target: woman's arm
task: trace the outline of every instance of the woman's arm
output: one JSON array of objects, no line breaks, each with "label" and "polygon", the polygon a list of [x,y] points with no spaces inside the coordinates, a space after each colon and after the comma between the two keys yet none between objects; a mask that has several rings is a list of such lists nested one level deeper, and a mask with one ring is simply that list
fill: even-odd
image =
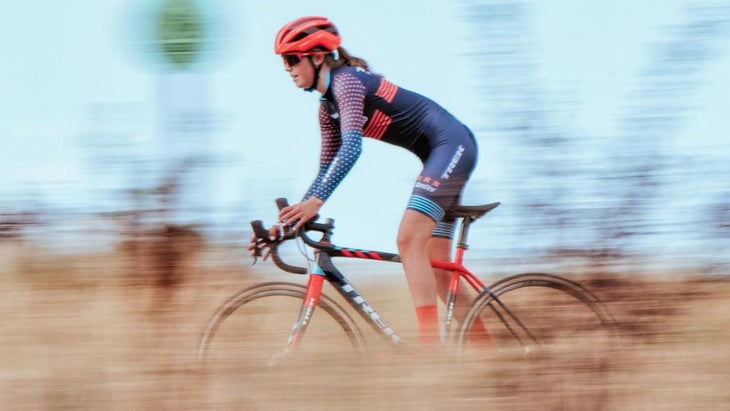
[{"label": "woman's arm", "polygon": [[325,108],[324,101],[320,109],[320,125],[322,133],[322,150],[320,160],[320,172],[304,198],[316,197],[324,202],[328,199],[331,194],[352,168],[362,152],[362,132],[365,122],[364,111],[365,87],[360,80],[347,73],[341,73],[333,79],[332,91],[339,108],[339,121],[332,119]]},{"label": "woman's arm", "polygon": [[321,135],[321,140],[320,163],[318,173],[301,201],[309,199],[319,191],[322,184],[322,180],[334,158],[338,153],[342,143],[340,136],[340,127],[339,122],[330,117],[325,106],[326,102],[322,101],[319,111],[319,119]]},{"label": "woman's arm", "polygon": [[321,207],[353,166],[361,154],[362,146],[363,127],[366,121],[364,113],[365,86],[351,74],[343,74],[333,80],[333,95],[338,103],[339,111],[337,119],[333,119],[325,108],[326,101],[321,105],[319,114],[322,137],[322,148],[320,158],[320,170],[315,180],[300,203],[282,209],[279,215],[279,221],[286,223],[294,223],[294,228],[298,229],[304,223],[315,216]]}]

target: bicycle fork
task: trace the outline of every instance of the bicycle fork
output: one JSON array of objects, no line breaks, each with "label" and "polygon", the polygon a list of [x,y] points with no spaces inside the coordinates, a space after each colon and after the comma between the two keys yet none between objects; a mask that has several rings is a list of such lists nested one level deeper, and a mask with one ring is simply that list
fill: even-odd
[{"label": "bicycle fork", "polygon": [[319,302],[325,277],[323,273],[314,273],[309,275],[308,283],[306,287],[307,291],[304,298],[298,317],[292,328],[292,332],[288,339],[284,351],[276,355],[270,359],[268,365],[273,366],[278,364],[293,350],[299,345],[309,324],[315,309]]}]

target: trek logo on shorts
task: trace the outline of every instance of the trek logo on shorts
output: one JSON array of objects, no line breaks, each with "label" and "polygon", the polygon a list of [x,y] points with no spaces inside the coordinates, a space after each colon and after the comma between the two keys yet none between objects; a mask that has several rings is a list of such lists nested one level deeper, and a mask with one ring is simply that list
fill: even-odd
[{"label": "trek logo on shorts", "polygon": [[453,171],[457,165],[463,154],[466,149],[461,145],[459,145],[446,170],[441,176],[442,179],[449,179],[450,175]]}]

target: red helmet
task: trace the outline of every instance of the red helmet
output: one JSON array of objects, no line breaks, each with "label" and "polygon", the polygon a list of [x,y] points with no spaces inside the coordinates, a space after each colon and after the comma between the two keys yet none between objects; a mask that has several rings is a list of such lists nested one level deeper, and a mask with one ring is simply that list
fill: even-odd
[{"label": "red helmet", "polygon": [[274,48],[276,54],[303,53],[313,51],[316,47],[320,47],[329,52],[336,50],[341,45],[341,40],[336,26],[325,17],[307,16],[295,20],[283,26],[279,31],[276,37]]}]

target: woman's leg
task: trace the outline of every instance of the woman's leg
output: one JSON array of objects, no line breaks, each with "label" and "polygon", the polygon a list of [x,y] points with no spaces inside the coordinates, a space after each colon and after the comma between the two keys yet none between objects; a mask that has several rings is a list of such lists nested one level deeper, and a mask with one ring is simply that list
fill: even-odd
[{"label": "woman's leg", "polygon": [[451,249],[448,240],[432,242],[431,238],[437,225],[434,221],[443,221],[446,209],[452,204],[457,204],[463,187],[472,171],[476,160],[476,143],[470,131],[458,122],[445,125],[441,132],[439,143],[433,146],[428,158],[424,162],[424,168],[417,180],[398,233],[398,246],[410,291],[417,311],[419,322],[419,341],[428,343],[439,342],[439,325],[437,309],[437,298],[438,289],[447,290],[449,274],[440,273],[438,282],[430,261],[430,257],[445,256],[447,260]]},{"label": "woman's leg", "polygon": [[[451,259],[451,240],[446,238],[438,237],[432,237],[429,241],[428,247],[430,259],[448,261]],[[445,303],[450,283],[451,273],[445,270],[434,269],[434,273],[436,278],[438,294],[442,301]]]},{"label": "woman's leg", "polygon": [[400,255],[410,292],[415,306],[419,324],[419,343],[424,344],[439,344],[439,325],[437,305],[437,289],[436,280],[430,263],[428,251],[428,244],[436,223],[429,217],[417,211],[407,209],[400,225],[397,242]]}]

